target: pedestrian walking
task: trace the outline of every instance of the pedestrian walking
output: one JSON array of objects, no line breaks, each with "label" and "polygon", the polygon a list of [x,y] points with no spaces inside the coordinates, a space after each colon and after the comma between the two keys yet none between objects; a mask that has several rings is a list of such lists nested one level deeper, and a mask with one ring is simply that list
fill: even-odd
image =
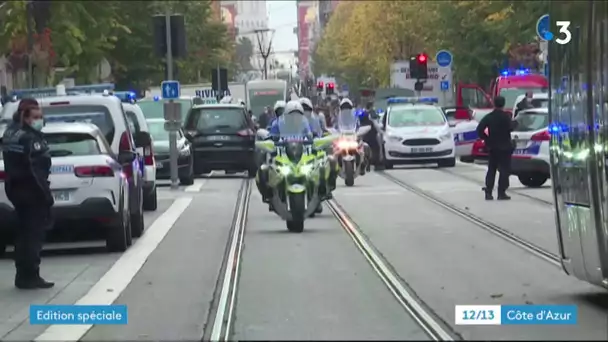
[{"label": "pedestrian walking", "polygon": [[497,170],[499,173],[497,199],[502,200],[507,200],[511,199],[506,193],[509,186],[509,178],[510,174],[511,158],[514,148],[511,136],[514,126],[517,123],[511,119],[510,115],[503,110],[505,105],[505,98],[501,96],[497,96],[494,100],[494,110],[485,116],[479,123],[477,127],[477,134],[485,143],[489,156],[488,167],[485,180],[485,200],[493,200],[493,191]]},{"label": "pedestrian walking", "polygon": [[54,287],[54,283],[44,280],[40,275],[40,255],[45,237],[46,230],[50,229],[53,223],[51,209],[54,203],[48,179],[50,173],[51,161],[48,146],[41,131],[44,124],[42,111],[37,101],[33,99],[22,99],[12,120],[3,135],[3,156],[6,174],[5,187],[6,194],[15,209],[19,224],[16,233],[14,258],[16,267],[15,286],[20,289],[42,289]]}]

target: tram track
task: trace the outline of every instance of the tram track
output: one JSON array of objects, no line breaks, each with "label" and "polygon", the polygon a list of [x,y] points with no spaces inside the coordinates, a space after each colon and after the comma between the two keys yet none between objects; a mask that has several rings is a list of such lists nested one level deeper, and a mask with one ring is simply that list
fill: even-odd
[{"label": "tram track", "polygon": [[252,183],[251,179],[244,179],[238,194],[228,242],[218,280],[205,327],[202,341],[229,341],[231,337],[235,312],[241,261],[244,242],[245,231],[247,223]]},{"label": "tram track", "polygon": [[554,266],[561,268],[561,261],[559,256],[543,248],[520,237],[505,229],[483,219],[473,214],[450,203],[426,192],[419,188],[383,171],[377,173],[386,179],[402,188],[423,198],[443,208],[485,230],[518,247],[532,254]]},{"label": "tram track", "polygon": [[359,251],[360,251],[376,273],[399,303],[405,310],[416,322],[422,330],[426,333],[430,340],[437,341],[451,341],[458,340],[453,337],[458,335],[450,329],[448,324],[442,321],[415,293],[401,278],[387,260],[382,256],[365,236],[362,231],[335,199],[326,202],[329,209],[345,231],[353,241]]},{"label": "tram track", "polygon": [[[553,202],[542,199],[522,192],[511,188],[508,192],[523,197],[527,198],[543,205],[553,207]],[[485,186],[482,181],[480,181],[477,179],[445,169],[437,169],[437,171],[445,173],[480,185],[482,188]]]}]

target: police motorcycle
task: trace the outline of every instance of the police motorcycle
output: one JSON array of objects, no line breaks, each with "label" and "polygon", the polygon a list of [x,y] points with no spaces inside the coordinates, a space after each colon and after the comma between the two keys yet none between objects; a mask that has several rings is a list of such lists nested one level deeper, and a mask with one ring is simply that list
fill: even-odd
[{"label": "police motorcycle", "polygon": [[361,138],[371,130],[371,126],[358,127],[357,116],[354,110],[348,109],[342,109],[336,117],[337,122],[338,138],[336,141],[334,149],[334,155],[340,167],[339,175],[345,182],[345,186],[353,186],[355,178],[359,175],[364,175],[369,166],[369,149]]},{"label": "police motorcycle", "polygon": [[287,229],[292,232],[302,232],[304,228],[304,221],[315,213],[329,190],[328,183],[332,175],[331,171],[333,160],[331,156],[316,153],[331,145],[333,136],[315,139],[306,135],[302,129],[308,123],[304,115],[296,113],[285,113],[279,121],[280,136],[275,140],[260,140],[256,142],[256,148],[265,152],[271,156],[270,160],[260,166],[256,179],[258,188],[262,194],[270,203],[274,212],[286,222]]}]

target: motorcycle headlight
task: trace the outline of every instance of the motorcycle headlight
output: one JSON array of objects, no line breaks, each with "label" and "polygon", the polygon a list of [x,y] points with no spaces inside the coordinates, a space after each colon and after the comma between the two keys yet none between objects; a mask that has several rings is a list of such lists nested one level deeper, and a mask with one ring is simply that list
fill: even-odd
[{"label": "motorcycle headlight", "polygon": [[281,166],[279,167],[279,171],[283,176],[287,176],[291,174],[291,167],[287,166]]},{"label": "motorcycle headlight", "polygon": [[451,132],[448,132],[440,136],[440,140],[444,141],[447,140],[453,140],[453,136]]},{"label": "motorcycle headlight", "polygon": [[390,141],[395,142],[400,142],[403,138],[399,136],[393,135],[387,135],[387,139]]},{"label": "motorcycle headlight", "polygon": [[301,166],[300,166],[299,170],[301,174],[307,175],[311,173],[313,169],[313,165],[311,164],[306,164]]}]

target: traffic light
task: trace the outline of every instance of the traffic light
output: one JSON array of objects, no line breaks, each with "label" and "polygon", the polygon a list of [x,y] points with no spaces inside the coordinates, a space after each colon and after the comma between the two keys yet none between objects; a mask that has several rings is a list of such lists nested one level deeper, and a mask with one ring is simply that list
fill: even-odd
[{"label": "traffic light", "polygon": [[416,56],[417,70],[417,79],[428,79],[428,69],[427,67],[428,57],[426,54],[422,53]]},{"label": "traffic light", "polygon": [[411,56],[410,59],[409,64],[410,74],[410,78],[415,80],[420,79],[419,75],[419,71],[418,64],[417,56]]},{"label": "traffic light", "polygon": [[330,95],[334,94],[334,87],[335,87],[334,83],[327,83],[326,91],[326,95]]},{"label": "traffic light", "polygon": [[317,90],[318,92],[322,92],[324,89],[324,83],[321,81],[320,80],[317,84]]}]

